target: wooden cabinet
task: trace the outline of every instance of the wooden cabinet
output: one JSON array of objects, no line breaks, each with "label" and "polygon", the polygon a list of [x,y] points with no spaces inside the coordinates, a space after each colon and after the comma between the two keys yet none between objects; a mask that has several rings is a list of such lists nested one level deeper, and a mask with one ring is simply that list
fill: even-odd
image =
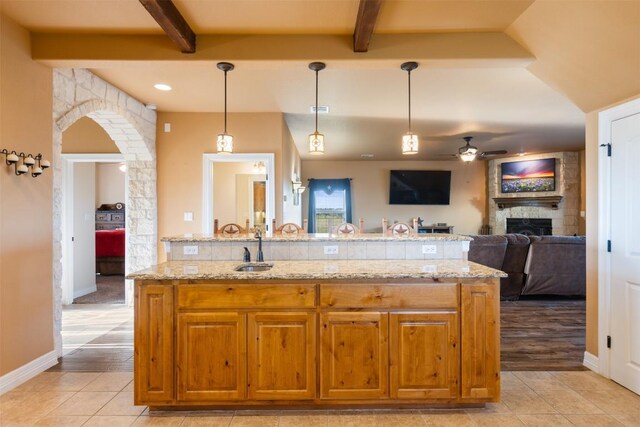
[{"label": "wooden cabinet", "polygon": [[282,399],[311,399],[315,397],[316,379],[316,329],[316,312],[260,312],[249,314],[248,364],[249,374],[248,388],[249,392],[249,399],[263,400]]},{"label": "wooden cabinet", "polygon": [[246,387],[246,317],[244,313],[230,312],[219,313],[178,313],[177,350],[177,400],[182,401],[205,401],[241,399],[245,397]]},{"label": "wooden cabinet", "polygon": [[461,354],[462,362],[462,398],[491,398],[496,402],[499,396],[500,374],[500,349],[499,310],[499,287],[492,283],[479,284],[464,284],[461,289],[462,345]]},{"label": "wooden cabinet", "polygon": [[377,312],[364,312],[360,313],[346,312],[330,312],[321,314],[321,323],[320,334],[322,344],[320,354],[321,398],[349,399],[379,399],[388,397],[388,314]]},{"label": "wooden cabinet", "polygon": [[392,398],[407,399],[455,399],[458,395],[458,372],[459,368],[458,347],[458,317],[456,311],[441,312],[395,313],[390,314],[390,386]]},{"label": "wooden cabinet", "polygon": [[173,313],[173,287],[160,284],[153,281],[148,282],[137,286],[135,296],[134,339],[135,343],[134,360],[134,368],[135,376],[134,399],[136,404],[148,404],[169,403],[173,400],[174,388],[173,376],[174,368],[173,337],[174,332]]}]

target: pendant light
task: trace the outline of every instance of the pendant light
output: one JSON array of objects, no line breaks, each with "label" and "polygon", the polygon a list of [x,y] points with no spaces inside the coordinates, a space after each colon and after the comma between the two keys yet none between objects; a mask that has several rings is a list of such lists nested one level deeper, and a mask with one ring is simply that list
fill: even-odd
[{"label": "pendant light", "polygon": [[234,65],[230,63],[226,62],[221,62],[217,64],[217,68],[224,72],[224,132],[217,135],[217,149],[218,153],[233,153],[233,136],[227,133],[227,72],[234,70]]},{"label": "pendant light", "polygon": [[477,147],[470,145],[470,141],[472,140],[472,136],[467,136],[463,138],[466,142],[465,146],[459,148],[459,155],[462,161],[466,162],[470,162],[476,159]]},{"label": "pendant light", "polygon": [[316,155],[324,155],[324,135],[318,132],[318,73],[326,67],[325,63],[319,62],[313,62],[308,65],[310,69],[315,72],[315,81],[316,79],[315,88],[315,132],[309,135],[309,154]]},{"label": "pendant light", "polygon": [[402,71],[407,71],[408,77],[408,131],[402,138],[402,155],[413,155],[418,153],[418,144],[419,146],[418,136],[412,133],[411,126],[411,71],[412,71],[419,67],[417,62],[406,62],[401,65]]}]

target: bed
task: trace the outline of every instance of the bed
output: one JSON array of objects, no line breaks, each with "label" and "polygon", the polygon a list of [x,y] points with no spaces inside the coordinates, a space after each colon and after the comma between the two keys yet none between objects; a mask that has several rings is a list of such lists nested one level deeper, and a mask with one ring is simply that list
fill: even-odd
[{"label": "bed", "polygon": [[124,275],[125,245],[125,229],[116,229],[114,230],[96,230],[96,273],[103,275]]}]

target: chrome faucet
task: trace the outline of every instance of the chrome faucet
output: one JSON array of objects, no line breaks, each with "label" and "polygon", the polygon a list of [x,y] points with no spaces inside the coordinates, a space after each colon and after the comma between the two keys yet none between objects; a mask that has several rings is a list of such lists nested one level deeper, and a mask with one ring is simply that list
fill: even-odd
[{"label": "chrome faucet", "polygon": [[264,259],[262,247],[262,232],[261,228],[257,228],[256,231],[255,236],[258,240],[258,251],[256,257],[256,261],[259,262],[264,262]]}]

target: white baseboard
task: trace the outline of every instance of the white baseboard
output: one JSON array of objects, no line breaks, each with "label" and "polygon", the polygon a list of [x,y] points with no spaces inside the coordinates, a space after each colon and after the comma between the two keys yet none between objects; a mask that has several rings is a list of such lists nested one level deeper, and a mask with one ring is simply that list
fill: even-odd
[{"label": "white baseboard", "polygon": [[34,360],[0,377],[0,395],[5,393],[20,385],[58,363],[56,351],[55,350],[41,356]]},{"label": "white baseboard", "polygon": [[585,350],[584,355],[583,365],[589,369],[597,373],[599,373],[599,361],[598,357],[586,351]]},{"label": "white baseboard", "polygon": [[95,285],[83,288],[74,291],[74,299],[78,298],[97,291],[97,287],[98,286]]}]

